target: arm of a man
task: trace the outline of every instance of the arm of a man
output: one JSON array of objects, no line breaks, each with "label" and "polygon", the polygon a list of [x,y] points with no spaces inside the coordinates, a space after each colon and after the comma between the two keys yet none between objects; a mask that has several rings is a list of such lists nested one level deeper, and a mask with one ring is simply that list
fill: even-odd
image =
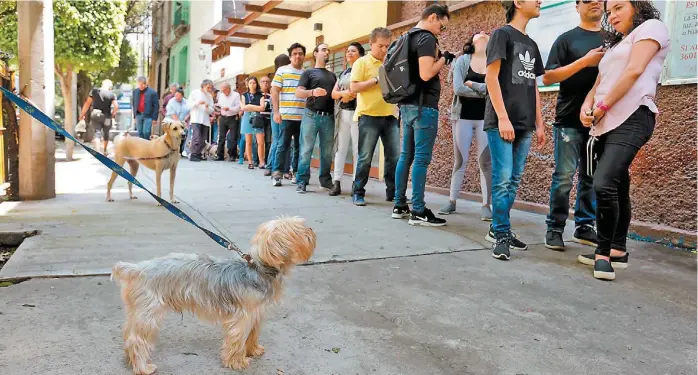
[{"label": "arm of a man", "polygon": [[350,91],[354,93],[360,93],[369,90],[378,85],[378,77],[368,75],[366,65],[368,60],[362,59],[357,60],[352,68],[350,84]]},{"label": "arm of a man", "polygon": [[446,63],[445,57],[437,58],[438,54],[437,49],[437,43],[436,38],[429,34],[425,33],[421,33],[416,36],[418,38],[417,45],[417,52],[420,78],[425,82],[430,80],[437,75]]},{"label": "arm of a man", "polygon": [[583,69],[588,67],[597,66],[604,54],[601,47],[590,50],[586,55],[570,63],[566,63],[570,60],[569,55],[568,41],[561,36],[554,43],[551,49],[545,69],[545,73],[542,78],[543,84],[547,86],[564,81]]},{"label": "arm of a man", "polygon": [[112,118],[116,118],[119,108],[118,102],[116,99],[116,97],[113,98],[112,103],[113,108],[112,109]]},{"label": "arm of a man", "polygon": [[81,114],[79,120],[83,120],[85,118],[87,111],[92,104],[93,101],[92,96],[89,96],[85,102],[81,110]]},{"label": "arm of a man", "polygon": [[295,97],[303,99],[313,96],[314,89],[308,89],[306,88],[312,85],[312,84],[309,70],[305,70],[302,74],[299,80],[298,87],[296,88]]},{"label": "arm of a man", "polygon": [[496,113],[498,120],[498,126],[501,138],[509,142],[513,142],[515,135],[513,127],[507,113],[499,80],[499,73],[501,68],[502,60],[507,58],[506,53],[507,35],[503,32],[497,29],[492,35],[487,47],[487,67],[485,80],[491,103]]}]

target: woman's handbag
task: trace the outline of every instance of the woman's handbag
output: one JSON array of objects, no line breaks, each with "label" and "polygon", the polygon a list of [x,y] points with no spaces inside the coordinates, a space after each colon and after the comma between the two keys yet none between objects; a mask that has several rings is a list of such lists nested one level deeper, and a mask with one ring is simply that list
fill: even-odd
[{"label": "woman's handbag", "polygon": [[266,119],[258,112],[251,112],[250,117],[251,124],[253,128],[258,129],[264,129],[266,124]]}]

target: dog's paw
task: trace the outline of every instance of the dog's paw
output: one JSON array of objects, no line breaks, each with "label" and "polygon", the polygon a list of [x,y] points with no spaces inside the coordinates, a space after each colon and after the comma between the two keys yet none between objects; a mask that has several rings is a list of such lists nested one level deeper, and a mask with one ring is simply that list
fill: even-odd
[{"label": "dog's paw", "polygon": [[248,356],[254,357],[263,355],[265,351],[265,350],[264,346],[260,345],[256,345],[256,346],[247,352]]},{"label": "dog's paw", "polygon": [[249,365],[251,361],[251,359],[246,357],[247,358],[240,359],[236,359],[224,362],[225,367],[238,370],[247,368]]},{"label": "dog's paw", "polygon": [[151,363],[149,363],[142,369],[138,370],[134,370],[134,374],[137,375],[150,375],[156,372],[157,368],[158,367]]}]

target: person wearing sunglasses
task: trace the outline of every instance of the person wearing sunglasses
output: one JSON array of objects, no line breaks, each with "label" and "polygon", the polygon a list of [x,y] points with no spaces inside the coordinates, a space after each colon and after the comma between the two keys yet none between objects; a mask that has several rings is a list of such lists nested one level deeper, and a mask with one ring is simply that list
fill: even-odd
[{"label": "person wearing sunglasses", "polygon": [[586,168],[580,166],[586,165],[586,157],[585,146],[589,138],[589,130],[583,126],[579,118],[579,114],[587,94],[593,86],[598,74],[598,65],[603,55],[601,21],[603,14],[603,1],[591,0],[576,0],[576,8],[580,18],[579,25],[559,36],[554,43],[547,61],[546,72],[542,78],[545,86],[560,83],[553,133],[555,164],[550,191],[550,209],[546,220],[547,228],[544,245],[551,250],[564,251],[565,247],[562,236],[569,213],[569,199],[575,173],[579,170],[574,218],[576,229],[573,236],[575,242],[596,247],[595,214],[595,201],[593,189],[593,177],[587,174]]}]

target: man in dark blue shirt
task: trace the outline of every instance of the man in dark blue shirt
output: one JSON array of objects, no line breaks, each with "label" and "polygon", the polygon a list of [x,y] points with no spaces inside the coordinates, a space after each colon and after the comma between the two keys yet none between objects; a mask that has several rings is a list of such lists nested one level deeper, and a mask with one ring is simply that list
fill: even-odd
[{"label": "man in dark blue shirt", "polygon": [[546,220],[547,228],[545,246],[553,250],[564,251],[562,236],[569,211],[569,198],[575,172],[579,169],[574,219],[576,226],[573,241],[596,247],[595,216],[595,203],[593,187],[593,178],[586,173],[586,168],[577,168],[586,164],[585,146],[589,137],[589,129],[583,127],[580,120],[580,111],[587,94],[595,83],[598,73],[598,65],[604,53],[602,49],[601,20],[603,12],[603,2],[586,0],[582,1],[577,0],[576,5],[580,18],[580,25],[561,35],[554,43],[549,56],[543,81],[547,85],[560,83],[553,133],[555,162],[550,193],[550,210]]}]

